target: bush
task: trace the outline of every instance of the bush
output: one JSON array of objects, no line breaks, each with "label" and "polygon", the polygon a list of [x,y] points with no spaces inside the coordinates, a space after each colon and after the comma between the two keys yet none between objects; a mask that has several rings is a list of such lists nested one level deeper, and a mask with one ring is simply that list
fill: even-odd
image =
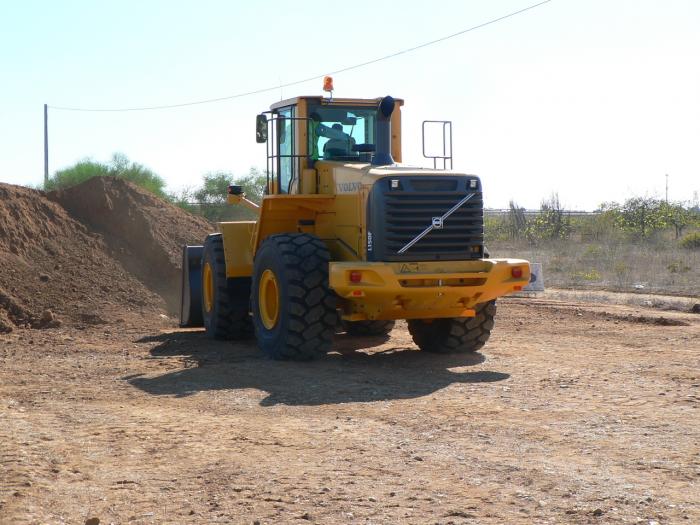
[{"label": "bush", "polygon": [[602,277],[601,276],[600,272],[595,269],[589,270],[577,270],[571,273],[571,278],[576,281],[582,280],[591,282],[592,281],[600,281]]},{"label": "bush", "polygon": [[602,246],[595,244],[591,245],[588,245],[585,249],[582,255],[582,260],[592,261],[596,261],[600,259],[604,255],[604,251]]},{"label": "bush", "polygon": [[484,217],[484,226],[485,242],[488,243],[496,240],[503,241],[511,239],[510,231],[507,223],[504,217],[488,215],[485,212]]},{"label": "bush", "polygon": [[107,165],[86,159],[76,163],[74,166],[58,171],[45,182],[43,190],[50,191],[74,186],[94,177],[105,176],[109,175],[109,168]]},{"label": "bush", "polygon": [[700,232],[695,232],[685,235],[680,241],[680,246],[687,249],[700,249]]},{"label": "bush", "polygon": [[682,273],[687,272],[691,270],[690,266],[689,266],[682,261],[672,261],[666,266],[667,270],[671,273]]},{"label": "bush", "polygon": [[165,181],[159,176],[149,169],[140,164],[130,161],[124,154],[116,153],[112,158],[109,175],[119,177],[127,180],[162,198],[169,198],[165,191]]},{"label": "bush", "polygon": [[94,177],[105,176],[113,176],[125,179],[143,188],[161,198],[169,198],[165,191],[165,181],[151,170],[138,163],[132,162],[124,155],[120,153],[115,153],[110,163],[106,164],[87,159],[80,161],[73,166],[56,172],[45,184],[43,190],[50,191],[74,186]]},{"label": "bush", "polygon": [[547,200],[543,200],[538,214],[529,221],[528,227],[529,237],[534,240],[552,240],[567,239],[571,233],[571,222],[570,217],[561,204],[558,194],[554,194]]}]

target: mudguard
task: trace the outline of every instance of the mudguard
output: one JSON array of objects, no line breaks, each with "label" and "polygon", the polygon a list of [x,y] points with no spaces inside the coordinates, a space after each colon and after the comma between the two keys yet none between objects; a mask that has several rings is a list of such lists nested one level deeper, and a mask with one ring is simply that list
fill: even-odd
[{"label": "mudguard", "polygon": [[203,246],[183,246],[181,293],[180,327],[204,327],[202,314],[201,283],[201,264],[202,260]]}]

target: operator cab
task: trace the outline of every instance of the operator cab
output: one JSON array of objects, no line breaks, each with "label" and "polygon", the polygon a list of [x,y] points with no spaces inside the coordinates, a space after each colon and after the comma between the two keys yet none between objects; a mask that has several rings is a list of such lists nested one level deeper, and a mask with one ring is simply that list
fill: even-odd
[{"label": "operator cab", "polygon": [[[404,101],[387,97],[380,99],[333,99],[316,96],[306,96],[285,100],[272,105],[270,110],[258,115],[256,126],[256,142],[267,144],[268,193],[277,194],[299,193],[299,178],[304,170],[316,169],[316,162],[323,161],[357,164],[376,164],[381,159],[391,159],[391,163],[401,161],[400,107]],[[397,111],[387,113],[381,102],[386,99],[391,99],[393,109],[395,104]]]}]

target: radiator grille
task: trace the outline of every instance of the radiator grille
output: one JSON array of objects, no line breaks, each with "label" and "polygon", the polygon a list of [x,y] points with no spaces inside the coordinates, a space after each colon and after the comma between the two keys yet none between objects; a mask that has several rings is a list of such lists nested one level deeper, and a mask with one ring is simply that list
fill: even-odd
[{"label": "radiator grille", "polygon": [[[476,178],[467,176],[448,177],[402,177],[398,188],[392,188],[390,181],[381,180],[376,183],[370,197],[381,202],[370,202],[370,224],[372,229],[374,260],[400,261],[453,260],[477,259],[483,257],[483,204],[480,184],[477,179],[477,188],[469,188],[469,181]],[[444,220],[440,229],[434,229],[403,253],[397,253],[406,245],[433,223],[433,218],[442,216],[469,194],[475,195]]]}]

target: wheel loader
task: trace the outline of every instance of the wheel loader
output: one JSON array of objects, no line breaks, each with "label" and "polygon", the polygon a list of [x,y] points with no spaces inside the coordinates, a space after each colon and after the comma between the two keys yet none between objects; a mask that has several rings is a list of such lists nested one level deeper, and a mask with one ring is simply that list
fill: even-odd
[{"label": "wheel loader", "polygon": [[388,335],[396,320],[406,320],[413,340],[423,352],[475,352],[486,343],[494,324],[497,298],[522,289],[530,280],[530,265],[523,259],[490,259],[484,245],[482,184],[479,177],[442,168],[451,168],[451,123],[443,122],[443,154],[446,148],[444,127],[449,124],[450,155],[434,155],[432,169],[401,165],[401,100],[388,97],[373,99],[334,98],[330,96],[301,96],[276,103],[256,118],[256,143],[266,144],[267,184],[259,206],[246,198],[242,187],[229,186],[227,202],[255,209],[257,221],[218,222],[218,232],[208,236],[202,246],[185,246],[183,252],[181,327],[205,327],[206,335],[218,339],[242,339],[254,335],[262,352],[275,359],[309,360],[330,351],[338,327],[351,335]]}]

